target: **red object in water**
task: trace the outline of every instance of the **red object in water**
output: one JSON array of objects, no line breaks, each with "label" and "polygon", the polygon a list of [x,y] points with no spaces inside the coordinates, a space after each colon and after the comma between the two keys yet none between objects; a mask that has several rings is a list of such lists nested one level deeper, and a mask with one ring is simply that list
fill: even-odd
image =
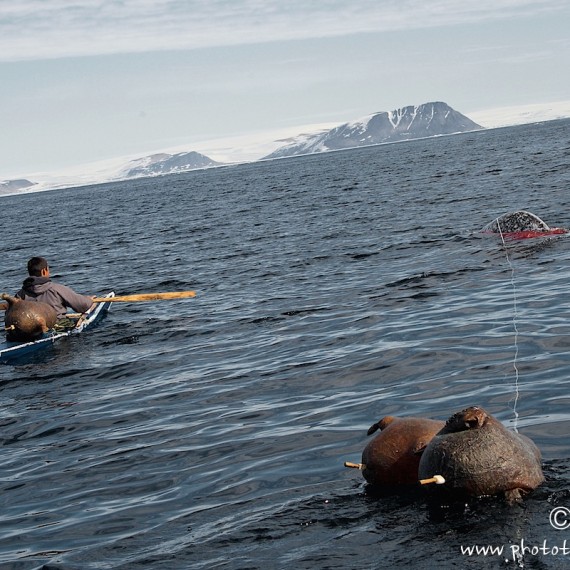
[{"label": "red object in water", "polygon": [[557,235],[569,233],[570,230],[563,228],[551,228],[548,230],[528,230],[513,232],[503,233],[502,235],[504,239],[512,240],[529,239],[527,238],[547,237],[553,235]]}]

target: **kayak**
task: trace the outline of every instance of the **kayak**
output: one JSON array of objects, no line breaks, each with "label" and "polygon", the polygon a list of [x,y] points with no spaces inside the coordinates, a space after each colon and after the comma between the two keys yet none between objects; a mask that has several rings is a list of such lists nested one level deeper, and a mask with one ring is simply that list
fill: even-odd
[{"label": "kayak", "polygon": [[[108,312],[112,301],[96,303],[91,310],[78,317],[74,327],[61,331],[52,330],[46,333],[40,338],[36,340],[28,342],[0,342],[0,363],[7,363],[19,358],[39,351],[53,345],[56,342],[71,335],[80,333],[93,326],[99,322]],[[113,291],[105,296],[111,298],[115,296]]]}]

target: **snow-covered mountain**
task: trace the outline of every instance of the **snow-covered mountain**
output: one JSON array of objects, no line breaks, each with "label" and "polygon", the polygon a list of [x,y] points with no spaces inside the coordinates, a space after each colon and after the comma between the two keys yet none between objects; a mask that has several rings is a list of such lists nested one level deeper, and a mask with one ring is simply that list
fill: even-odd
[{"label": "snow-covered mountain", "polygon": [[218,166],[222,166],[227,163],[215,161],[204,155],[194,151],[174,153],[163,152],[136,158],[116,158],[77,166],[64,172],[44,173],[37,173],[33,176],[34,182],[23,179],[16,179],[0,181],[0,195],[19,193],[44,191],[59,188],[76,187],[149,176],[165,175]]},{"label": "snow-covered mountain", "polygon": [[151,155],[133,160],[123,167],[116,178],[129,178],[167,174],[174,173],[215,166],[220,166],[222,163],[217,162],[204,155],[197,152],[192,151],[190,152],[183,152],[175,154],[161,153]]},{"label": "snow-covered mountain", "polygon": [[14,179],[10,180],[0,181],[0,194],[7,193],[11,193],[31,187],[37,184],[26,179]]},{"label": "snow-covered mountain", "polygon": [[478,130],[484,128],[442,102],[431,102],[416,106],[408,106],[389,112],[381,112],[370,115],[360,120],[343,124],[328,131],[309,136],[305,135],[291,139],[285,145],[263,158],[266,159],[279,158],[351,148],[369,145],[415,139]]},{"label": "snow-covered mountain", "polygon": [[[0,196],[49,190],[58,188],[77,187],[141,176],[150,176],[221,165],[238,164],[275,156],[284,149],[297,147],[299,154],[324,151],[334,149],[433,136],[435,126],[445,119],[443,127],[434,134],[446,134],[486,128],[493,128],[570,118],[570,100],[556,103],[539,104],[474,111],[469,114],[477,123],[460,114],[444,103],[429,103],[415,107],[405,107],[396,111],[371,115],[362,120],[350,122],[336,127],[330,123],[306,125],[298,128],[287,127],[278,131],[263,131],[241,136],[201,142],[201,151],[218,158],[219,162],[206,158],[195,162],[189,159],[193,156],[205,156],[195,152],[180,152],[184,147],[170,148],[146,157],[123,156],[75,166],[52,172],[19,173],[10,179],[0,180]],[[386,128],[386,138],[373,140],[372,126],[383,124]],[[332,133],[336,133],[343,145],[335,147],[331,139]],[[425,125],[418,130],[420,124]]]}]

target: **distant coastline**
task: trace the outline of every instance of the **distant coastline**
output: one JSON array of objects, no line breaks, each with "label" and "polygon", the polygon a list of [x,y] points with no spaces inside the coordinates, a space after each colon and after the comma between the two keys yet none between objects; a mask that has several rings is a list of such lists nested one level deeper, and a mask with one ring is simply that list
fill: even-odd
[{"label": "distant coastline", "polygon": [[[0,181],[0,197],[74,187],[82,187],[127,179],[117,175],[126,163],[143,160],[140,155],[135,156],[119,157],[103,161],[83,164],[51,172],[41,172],[16,177],[8,180]],[[212,159],[213,165],[204,167],[230,166],[258,161],[281,146],[284,141],[305,132],[307,137],[327,130],[337,125],[325,124],[317,124],[284,129],[277,131],[266,131],[253,134],[213,140],[191,145],[201,153]],[[570,118],[570,100],[564,102],[495,108],[467,113],[468,117],[486,129],[509,127]],[[151,153],[188,153],[188,145]]]}]

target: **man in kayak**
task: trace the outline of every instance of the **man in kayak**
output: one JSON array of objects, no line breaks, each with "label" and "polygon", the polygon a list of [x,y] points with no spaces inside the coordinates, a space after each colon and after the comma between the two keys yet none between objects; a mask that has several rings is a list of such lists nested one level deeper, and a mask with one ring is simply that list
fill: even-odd
[{"label": "man in kayak", "polygon": [[92,297],[78,294],[68,287],[63,285],[52,282],[50,278],[50,272],[47,260],[41,257],[34,257],[29,260],[27,265],[29,277],[25,279],[21,290],[15,296],[27,301],[37,301],[45,303],[53,307],[57,314],[58,319],[65,318],[67,308],[71,308],[75,312],[82,313],[86,312],[92,305]]}]

